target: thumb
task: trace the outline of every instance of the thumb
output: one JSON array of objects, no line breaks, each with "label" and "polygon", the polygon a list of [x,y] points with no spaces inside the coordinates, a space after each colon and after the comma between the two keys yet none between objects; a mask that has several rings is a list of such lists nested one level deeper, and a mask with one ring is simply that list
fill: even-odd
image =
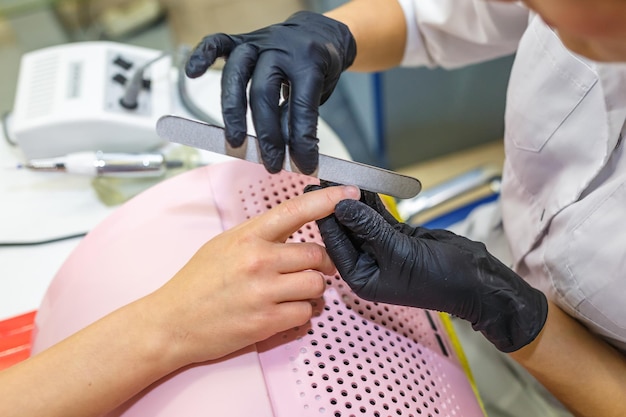
[{"label": "thumb", "polygon": [[354,237],[364,241],[367,246],[374,248],[381,246],[381,243],[389,239],[395,232],[392,226],[376,210],[357,200],[341,200],[335,208],[335,215],[338,221],[345,227],[351,231]]},{"label": "thumb", "polygon": [[202,40],[195,48],[189,56],[185,66],[185,72],[188,77],[192,78],[196,78],[204,74],[209,67],[213,64],[218,57],[228,57],[232,51],[240,42],[237,42],[236,38],[222,33],[205,36]]},{"label": "thumb", "polygon": [[349,277],[354,270],[359,256],[359,252],[345,232],[344,228],[338,223],[334,215],[332,214],[316,221],[328,254],[335,265],[340,275]]}]

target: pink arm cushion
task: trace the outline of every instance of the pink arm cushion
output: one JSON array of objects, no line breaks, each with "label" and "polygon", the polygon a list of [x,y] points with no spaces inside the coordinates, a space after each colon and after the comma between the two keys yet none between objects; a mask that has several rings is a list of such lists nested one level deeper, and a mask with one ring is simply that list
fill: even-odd
[{"label": "pink arm cushion", "polygon": [[[332,416],[369,415],[448,415],[481,416],[482,412],[471,386],[437,315],[423,310],[372,303],[358,299],[338,276],[327,277],[327,289],[323,298],[314,303],[315,316],[308,325],[287,331],[216,361],[185,368],[154,384],[111,415],[138,416],[235,416]],[[56,275],[37,314],[32,353],[41,351],[117,308],[157,289],[175,274],[202,244],[217,234],[302,192],[304,185],[313,182],[312,178],[284,172],[271,176],[260,166],[241,161],[233,161],[197,169],[170,179],[148,190],[122,206],[88,235],[71,255]],[[289,239],[322,243],[315,223],[309,223]]]}]

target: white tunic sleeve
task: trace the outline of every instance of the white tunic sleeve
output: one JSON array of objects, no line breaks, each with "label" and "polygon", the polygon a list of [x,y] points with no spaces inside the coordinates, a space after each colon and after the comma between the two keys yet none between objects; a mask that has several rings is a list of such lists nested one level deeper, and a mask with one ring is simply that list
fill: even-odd
[{"label": "white tunic sleeve", "polygon": [[518,43],[528,24],[529,10],[517,3],[508,3],[483,0],[398,0],[404,12],[407,26],[407,41],[402,66],[420,66],[454,68],[511,54],[516,50]]}]

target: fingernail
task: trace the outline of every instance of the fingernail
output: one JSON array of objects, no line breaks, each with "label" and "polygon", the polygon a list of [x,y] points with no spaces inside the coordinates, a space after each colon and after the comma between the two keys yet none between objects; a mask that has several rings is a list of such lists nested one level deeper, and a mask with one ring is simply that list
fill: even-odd
[{"label": "fingernail", "polygon": [[360,197],[360,190],[358,187],[350,185],[346,185],[348,186],[343,186],[345,194],[349,198],[355,199],[359,199]]}]

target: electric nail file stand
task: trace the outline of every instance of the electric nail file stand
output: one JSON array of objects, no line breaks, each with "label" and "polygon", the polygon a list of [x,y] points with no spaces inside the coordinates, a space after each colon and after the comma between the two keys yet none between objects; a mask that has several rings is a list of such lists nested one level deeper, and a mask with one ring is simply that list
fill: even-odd
[{"label": "electric nail file stand", "polygon": [[[171,79],[172,61],[171,56],[162,56],[162,51],[111,42],[81,42],[50,47],[25,54],[21,59],[17,88],[11,117],[10,132],[27,159],[56,157],[80,151],[127,152],[142,152],[159,148],[165,143],[153,132],[157,118],[173,110],[173,87]],[[133,77],[142,77],[137,81],[138,91],[131,85]],[[134,98],[125,97],[128,91],[137,93]]]}]

